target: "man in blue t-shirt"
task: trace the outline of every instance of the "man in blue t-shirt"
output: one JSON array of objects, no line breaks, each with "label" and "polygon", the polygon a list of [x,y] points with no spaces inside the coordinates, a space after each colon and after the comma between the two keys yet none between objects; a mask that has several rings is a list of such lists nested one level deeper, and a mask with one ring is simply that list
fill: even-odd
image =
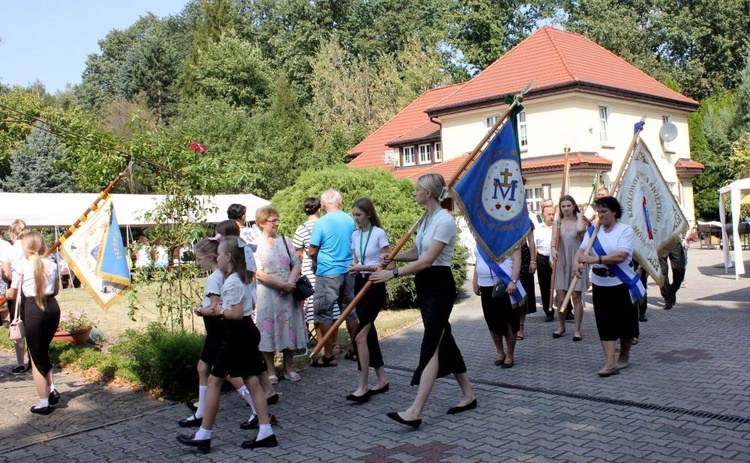
[{"label": "man in blue t-shirt", "polygon": [[[321,342],[333,323],[333,309],[336,301],[343,312],[354,297],[354,278],[347,270],[352,261],[351,237],[355,229],[354,221],[350,216],[340,210],[342,202],[341,194],[335,190],[331,189],[322,194],[321,203],[327,213],[313,224],[308,255],[313,262],[316,277],[313,304],[317,341]],[[336,366],[333,349],[337,336],[332,336],[324,346],[324,355],[312,363],[312,367]],[[355,311],[352,311],[346,320],[347,329],[354,347],[355,331],[358,323]],[[354,350],[350,350],[346,357],[356,361]]]}]

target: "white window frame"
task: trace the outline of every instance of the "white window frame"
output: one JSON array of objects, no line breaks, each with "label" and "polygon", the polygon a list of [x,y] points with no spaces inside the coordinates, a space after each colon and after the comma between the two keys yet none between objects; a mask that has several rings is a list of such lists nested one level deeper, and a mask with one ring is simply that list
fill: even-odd
[{"label": "white window frame", "polygon": [[411,166],[415,165],[414,146],[407,146],[401,148],[403,161],[402,166]]},{"label": "white window frame", "polygon": [[422,144],[418,146],[419,156],[419,164],[428,164],[432,162],[430,150],[430,144]]},{"label": "white window frame", "polygon": [[500,115],[495,114],[497,115],[484,116],[483,119],[484,124],[487,129],[488,129],[492,128],[500,117]]},{"label": "white window frame", "polygon": [[[666,141],[662,140],[662,144],[663,150],[667,153],[674,153],[675,151],[674,146],[671,141]],[[671,115],[662,115],[662,121],[663,125],[672,122],[672,118]]]},{"label": "white window frame", "polygon": [[442,144],[441,142],[435,142],[433,146],[434,152],[434,162],[439,163],[443,161]]},{"label": "white window frame", "polygon": [[528,150],[528,138],[527,129],[526,114],[524,109],[517,116],[518,136],[519,146],[521,151],[523,152]]},{"label": "white window frame", "polygon": [[541,211],[541,207],[544,200],[544,190],[542,186],[537,187],[529,187],[525,188],[525,195],[527,204],[531,205],[531,212],[537,213]]},{"label": "white window frame", "polygon": [[603,146],[611,146],[608,137],[608,130],[609,120],[611,116],[611,107],[604,105],[599,105],[598,108],[599,130],[600,137],[600,141]]}]

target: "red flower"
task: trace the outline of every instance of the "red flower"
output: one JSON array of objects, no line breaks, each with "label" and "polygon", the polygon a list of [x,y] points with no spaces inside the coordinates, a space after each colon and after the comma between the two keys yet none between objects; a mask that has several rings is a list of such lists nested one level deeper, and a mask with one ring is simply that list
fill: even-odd
[{"label": "red flower", "polygon": [[197,152],[200,152],[200,154],[204,154],[206,150],[205,146],[201,144],[195,142],[191,142],[190,149]]}]

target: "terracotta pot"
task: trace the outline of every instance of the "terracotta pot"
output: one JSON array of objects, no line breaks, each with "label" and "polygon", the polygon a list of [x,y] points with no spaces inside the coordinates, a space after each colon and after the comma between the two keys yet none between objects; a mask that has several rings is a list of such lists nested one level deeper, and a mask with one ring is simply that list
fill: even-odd
[{"label": "terracotta pot", "polygon": [[64,331],[60,330],[55,333],[53,340],[58,341],[73,343],[79,345],[85,344],[88,340],[92,327],[88,327],[73,331]]}]

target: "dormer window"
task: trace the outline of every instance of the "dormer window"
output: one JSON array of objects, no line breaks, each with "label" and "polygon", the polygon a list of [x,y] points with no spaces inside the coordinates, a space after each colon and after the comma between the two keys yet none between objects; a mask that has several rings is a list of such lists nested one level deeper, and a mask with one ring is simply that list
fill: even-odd
[{"label": "dormer window", "polygon": [[415,165],[414,146],[402,147],[403,166],[411,166]]},{"label": "dormer window", "polygon": [[419,164],[427,164],[431,163],[430,146],[429,144],[421,144],[423,145],[419,145]]}]

